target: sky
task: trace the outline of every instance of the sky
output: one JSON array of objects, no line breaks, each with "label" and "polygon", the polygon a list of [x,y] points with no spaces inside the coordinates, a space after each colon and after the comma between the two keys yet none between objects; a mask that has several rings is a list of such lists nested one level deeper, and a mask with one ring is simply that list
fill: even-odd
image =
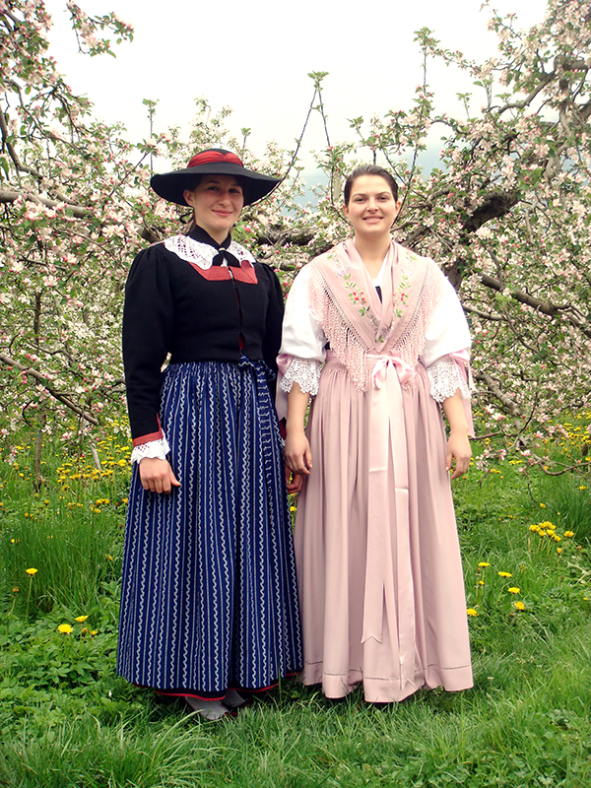
[{"label": "sky", "polygon": [[[116,59],[104,55],[92,58],[78,53],[76,38],[69,26],[65,0],[45,0],[54,22],[50,38],[59,69],[75,92],[89,96],[99,120],[123,123],[133,141],[149,137],[149,124],[143,98],[157,101],[155,131],[177,126],[186,134],[194,114],[196,98],[206,98],[214,113],[227,106],[233,110],[227,125],[238,137],[243,126],[252,129],[248,144],[257,156],[263,155],[266,143],[272,141],[289,150],[300,133],[314,91],[308,71],[327,71],[322,90],[332,143],[353,140],[348,118],[382,116],[390,109],[410,109],[416,86],[422,81],[421,54],[413,32],[428,26],[444,47],[480,61],[496,53],[496,36],[486,28],[491,13],[478,0],[384,0],[356,1],[298,0],[291,4],[270,0],[218,0],[214,2],[179,0],[76,0],[89,15],[115,11],[120,18],[135,25],[134,42],[115,46]],[[431,60],[427,76],[439,110],[451,113],[458,109],[455,93],[470,88],[462,73]],[[503,13],[517,12],[517,27],[528,28],[542,21],[547,0],[493,0],[493,6]],[[307,171],[314,168],[311,151],[323,149],[325,139],[320,114],[314,113],[305,137],[304,158]]]}]

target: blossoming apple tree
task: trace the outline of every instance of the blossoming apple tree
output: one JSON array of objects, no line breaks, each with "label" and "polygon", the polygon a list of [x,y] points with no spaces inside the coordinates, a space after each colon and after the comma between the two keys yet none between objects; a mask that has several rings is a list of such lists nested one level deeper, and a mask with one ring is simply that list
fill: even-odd
[{"label": "blossoming apple tree", "polygon": [[[51,20],[41,0],[0,0],[0,135],[0,299],[2,314],[0,337],[0,427],[5,438],[24,421],[38,431],[38,452],[43,432],[58,431],[66,441],[76,431],[96,431],[107,412],[113,415],[121,411],[124,389],[120,357],[120,331],[123,287],[130,261],[141,246],[178,224],[177,212],[152,196],[148,188],[150,156],[163,152],[167,158],[183,157],[175,131],[134,144],[127,141],[124,128],[106,125],[95,118],[89,101],[73,94],[47,51]],[[112,52],[112,43],[132,40],[132,29],[112,14],[91,18],[72,2],[67,3],[80,49],[91,56]],[[211,117],[207,103],[200,100],[190,146],[194,148],[221,143],[227,136],[222,116]],[[281,166],[271,148],[268,166],[275,169]]]},{"label": "blossoming apple tree", "polygon": [[[501,455],[511,446],[551,473],[559,473],[567,467],[550,463],[547,454],[555,437],[562,437],[556,418],[565,412],[588,407],[591,399],[591,253],[589,244],[591,217],[591,98],[588,81],[591,68],[591,9],[585,0],[550,0],[544,22],[528,31],[517,30],[514,14],[503,18],[493,11],[490,24],[499,37],[498,55],[482,64],[468,61],[458,52],[446,51],[426,28],[416,35],[427,62],[453,64],[471,75],[477,93],[460,95],[465,110],[461,118],[437,114],[426,80],[417,90],[415,106],[408,112],[390,112],[384,119],[374,119],[366,132],[362,117],[351,121],[358,142],[332,147],[323,163],[332,180],[343,172],[354,148],[363,147],[378,163],[389,162],[404,186],[404,207],[397,234],[404,244],[439,261],[458,290],[472,327],[478,410],[484,415],[479,431],[503,437]],[[427,135],[439,130],[441,167],[423,175],[417,165],[417,157],[427,144]],[[589,433],[580,457],[568,466],[588,470]],[[322,205],[327,216],[334,210],[328,196]]]},{"label": "blossoming apple tree", "polygon": [[[553,470],[547,453],[559,413],[589,405],[591,361],[591,266],[588,240],[591,202],[590,74],[591,14],[584,0],[550,0],[544,22],[527,32],[516,29],[515,20],[492,12],[491,24],[499,38],[499,55],[480,65],[442,47],[428,30],[419,31],[416,39],[425,56],[425,77],[410,111],[393,111],[366,124],[361,117],[352,120],[352,141],[327,146],[318,159],[329,181],[316,206],[302,208],[293,201],[301,187],[297,154],[270,145],[259,162],[247,149],[248,128],[239,142],[228,134],[222,113],[213,117],[206,102],[200,99],[190,140],[182,142],[176,129],[131,144],[123,128],[96,120],[89,100],[73,95],[46,49],[50,19],[42,0],[0,0],[0,299],[3,317],[0,332],[0,427],[5,438],[25,420],[41,434],[52,429],[67,439],[74,428],[91,434],[122,410],[124,391],[119,349],[122,293],[129,262],[139,248],[178,228],[178,210],[156,199],[147,188],[153,156],[183,164],[187,150],[218,144],[241,151],[250,166],[291,176],[269,201],[246,212],[237,232],[280,271],[286,287],[296,268],[347,232],[339,206],[342,180],[354,162],[373,160],[390,165],[401,181],[404,207],[397,231],[400,241],[440,262],[459,292],[474,331],[474,367],[480,435],[499,435],[496,451],[513,447]],[[133,30],[112,14],[92,18],[71,1],[67,3],[80,48],[91,56],[112,53],[112,42],[130,42]],[[432,62],[455,64],[473,78],[475,93],[462,95],[462,117],[438,114],[427,80]],[[423,173],[416,161],[439,135],[441,167]],[[310,74],[315,84],[311,110],[324,114],[321,72]],[[574,466],[587,467],[584,456]]]}]

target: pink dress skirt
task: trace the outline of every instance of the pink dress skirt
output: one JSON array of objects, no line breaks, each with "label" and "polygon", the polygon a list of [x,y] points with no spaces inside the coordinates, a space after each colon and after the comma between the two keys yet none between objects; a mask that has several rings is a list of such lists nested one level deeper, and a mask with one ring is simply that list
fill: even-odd
[{"label": "pink dress skirt", "polygon": [[385,382],[377,400],[373,390],[363,392],[354,387],[344,366],[329,352],[311,412],[307,431],[314,465],[299,497],[295,525],[295,546],[304,640],[304,668],[300,676],[305,685],[321,684],[326,697],[342,698],[362,682],[366,701],[378,703],[401,701],[422,687],[460,691],[473,685],[462,567],[449,476],[445,469],[446,440],[439,404],[429,395],[430,383],[424,366],[417,365],[412,383],[400,386],[397,376]]}]

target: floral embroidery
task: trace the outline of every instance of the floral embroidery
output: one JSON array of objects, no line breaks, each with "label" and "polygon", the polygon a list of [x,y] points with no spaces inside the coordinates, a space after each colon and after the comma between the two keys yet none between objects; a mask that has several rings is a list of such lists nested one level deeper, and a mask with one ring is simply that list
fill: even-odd
[{"label": "floral embroidery", "polygon": [[335,271],[338,276],[343,277],[350,273],[351,266],[344,263],[340,255],[335,254],[334,251],[327,254],[327,260],[334,262]]},{"label": "floral embroidery", "polygon": [[[414,367],[424,346],[426,329],[436,305],[442,296],[444,277],[433,262],[400,249],[400,262],[393,285],[394,293],[392,297],[393,318],[384,330],[374,324],[373,337],[365,337],[369,332],[360,330],[362,322],[356,315],[358,309],[365,308],[364,320],[369,320],[371,315],[366,303],[363,292],[349,276],[346,283],[343,279],[349,272],[341,269],[337,272],[337,260],[345,258],[344,266],[348,264],[346,246],[340,245],[331,250],[330,257],[323,255],[313,263],[309,286],[309,305],[312,313],[320,324],[333,352],[346,367],[354,385],[359,391],[367,391],[369,386],[369,375],[366,357],[372,346],[379,341],[382,347]],[[354,292],[359,298],[358,302],[350,295]]]},{"label": "floral embroidery", "polygon": [[347,289],[348,295],[353,304],[357,306],[358,310],[362,317],[368,317],[373,327],[377,330],[379,323],[375,316],[373,314],[362,290],[352,279],[350,272],[343,275],[345,287]]},{"label": "floral embroidery", "polygon": [[399,319],[402,317],[402,307],[406,306],[409,296],[411,277],[411,271],[405,268],[400,270],[401,274],[401,280],[399,285],[393,296],[394,316]]},{"label": "floral embroidery", "polygon": [[[344,266],[337,257],[335,265],[337,275],[342,277],[349,298],[358,309],[361,316],[369,319],[376,333],[379,327],[379,321],[373,313],[363,291],[352,278],[350,272],[350,266]],[[412,270],[406,267],[400,269],[400,282],[393,295],[393,318],[402,319],[403,309],[406,305],[410,295]],[[392,326],[384,326],[376,338],[380,343],[384,343],[390,338]],[[329,259],[333,258],[332,254]]]},{"label": "floral embroidery", "polygon": [[392,331],[391,326],[385,326],[381,331],[378,337],[378,341],[382,343],[383,343],[387,342],[390,336]]}]

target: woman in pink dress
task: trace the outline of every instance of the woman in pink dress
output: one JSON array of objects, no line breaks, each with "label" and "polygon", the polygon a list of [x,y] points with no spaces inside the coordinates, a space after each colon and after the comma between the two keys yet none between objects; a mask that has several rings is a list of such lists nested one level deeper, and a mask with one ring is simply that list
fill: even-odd
[{"label": "woman in pink dress", "polygon": [[[370,165],[356,169],[345,184],[344,210],[355,236],[308,263],[295,280],[287,302],[280,359],[280,396],[287,399],[285,460],[295,479],[303,480],[296,514],[295,541],[304,641],[303,684],[321,684],[327,698],[341,698],[362,682],[366,701],[377,703],[398,702],[423,687],[461,690],[473,686],[462,568],[449,477],[457,478],[468,470],[470,458],[468,390],[465,371],[471,336],[456,292],[433,261],[417,255],[392,241],[389,233],[400,208],[396,182],[385,169]],[[313,396],[307,429],[303,428],[309,397]],[[450,426],[447,439],[441,413],[442,409]]]}]

